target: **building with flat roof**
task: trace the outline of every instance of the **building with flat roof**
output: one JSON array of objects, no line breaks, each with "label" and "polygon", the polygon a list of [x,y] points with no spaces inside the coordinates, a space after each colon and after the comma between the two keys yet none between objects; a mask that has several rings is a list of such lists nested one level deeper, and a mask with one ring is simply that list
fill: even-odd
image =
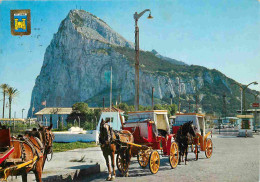
[{"label": "building with flat roof", "polygon": [[[255,108],[257,109],[252,108],[251,109],[247,109],[245,112],[246,115],[253,115],[253,120],[256,124],[254,125],[256,125],[256,129],[259,129],[260,127],[260,108]],[[238,111],[236,112],[240,114],[241,112],[241,110],[236,110]],[[256,122],[255,120],[256,118]]]},{"label": "building with flat roof", "polygon": [[72,113],[72,108],[54,107],[46,107],[34,114],[37,116],[37,121],[44,125],[48,125],[53,124],[53,128],[57,128],[58,127],[58,123],[60,122],[64,125],[67,125],[66,120],[68,116],[68,115]]}]

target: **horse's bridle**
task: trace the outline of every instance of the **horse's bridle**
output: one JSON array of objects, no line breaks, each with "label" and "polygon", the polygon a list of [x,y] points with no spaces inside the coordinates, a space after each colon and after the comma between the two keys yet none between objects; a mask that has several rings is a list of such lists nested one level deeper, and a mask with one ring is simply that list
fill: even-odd
[{"label": "horse's bridle", "polygon": [[106,123],[104,124],[103,124],[102,128],[106,130],[107,132],[107,142],[105,138],[104,140],[104,136],[103,139],[104,143],[101,143],[101,145],[110,145],[113,141],[113,131],[111,127]]},{"label": "horse's bridle", "polygon": [[[54,136],[51,131],[49,131],[45,128],[43,126],[43,128],[42,132],[43,130],[44,140],[45,140],[44,143],[44,154],[46,154],[47,161],[50,161],[52,159],[53,153],[53,144]],[[49,154],[50,154],[51,154],[51,158],[49,160],[47,156]]]}]

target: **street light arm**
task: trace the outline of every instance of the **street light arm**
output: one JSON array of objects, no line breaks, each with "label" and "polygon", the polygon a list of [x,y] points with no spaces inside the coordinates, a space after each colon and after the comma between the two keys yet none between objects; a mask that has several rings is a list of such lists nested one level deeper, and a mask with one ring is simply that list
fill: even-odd
[{"label": "street light arm", "polygon": [[246,85],[244,89],[248,88],[251,84],[257,85],[258,84],[255,80],[254,82],[252,82],[247,85]]},{"label": "street light arm", "polygon": [[145,10],[138,14],[139,13],[135,12],[134,17],[135,20],[138,20],[145,12],[149,11],[151,14],[151,10],[149,9],[145,9]]}]

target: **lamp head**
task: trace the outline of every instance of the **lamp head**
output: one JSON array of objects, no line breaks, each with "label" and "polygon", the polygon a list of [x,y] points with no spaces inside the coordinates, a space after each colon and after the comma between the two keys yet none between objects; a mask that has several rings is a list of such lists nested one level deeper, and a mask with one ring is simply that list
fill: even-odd
[{"label": "lamp head", "polygon": [[255,82],[252,83],[255,85],[257,85],[259,83],[255,81]]},{"label": "lamp head", "polygon": [[147,19],[153,19],[153,16],[152,18],[151,13],[149,13],[149,17],[148,15]]}]

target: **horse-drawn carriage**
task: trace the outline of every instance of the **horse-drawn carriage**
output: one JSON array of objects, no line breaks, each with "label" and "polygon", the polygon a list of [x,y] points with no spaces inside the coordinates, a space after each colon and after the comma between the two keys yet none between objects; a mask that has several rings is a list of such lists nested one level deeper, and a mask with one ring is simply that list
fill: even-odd
[{"label": "horse-drawn carriage", "polygon": [[195,153],[196,157],[196,161],[198,158],[198,153],[201,151],[205,151],[205,154],[207,158],[210,158],[212,155],[213,149],[213,145],[212,141],[209,137],[210,134],[212,138],[212,132],[207,132],[209,133],[205,134],[205,115],[201,114],[193,113],[182,113],[184,114],[178,113],[176,116],[175,122],[173,124],[172,128],[172,132],[176,137],[177,132],[182,125],[186,123],[191,121],[193,124],[195,130],[196,138],[195,136],[191,142],[191,150]]},{"label": "horse-drawn carriage", "polygon": [[8,176],[15,176],[22,175],[22,180],[27,182],[27,173],[32,170],[35,174],[36,180],[37,182],[41,181],[41,177],[44,164],[48,154],[52,153],[52,144],[54,137],[51,131],[52,125],[50,127],[40,126],[38,130],[36,128],[32,131],[28,131],[23,135],[19,135],[16,137],[10,135],[10,129],[6,129],[6,126],[1,126],[0,122],[0,181],[7,181]]},{"label": "horse-drawn carriage", "polygon": [[[134,139],[134,143],[127,143],[128,145],[132,145],[132,155],[137,157],[139,165],[144,168],[149,164],[150,171],[154,174],[158,172],[160,164],[160,155],[169,157],[169,161],[172,168],[176,168],[178,163],[178,146],[174,140],[173,135],[174,134],[170,134],[170,128],[167,115],[167,110],[155,110],[151,111],[144,111],[128,112],[128,120],[123,124],[122,129],[127,130],[133,134]],[[119,170],[121,170],[122,162],[120,159],[120,155],[118,155],[117,160],[117,165]]]},{"label": "horse-drawn carriage", "polygon": [[[205,124],[204,115],[195,113],[181,114],[177,114],[175,122],[172,127],[172,131],[171,133],[166,110],[154,110],[150,111],[137,111],[128,113],[128,119],[124,123],[122,119],[121,120],[122,131],[116,131],[111,127],[114,123],[108,117],[106,121],[102,119],[100,126],[100,134],[99,139],[101,146],[107,165],[109,171],[109,175],[108,179],[112,179],[115,177],[114,162],[114,155],[117,154],[116,163],[118,169],[124,176],[128,176],[128,169],[130,162],[131,156],[137,156],[138,162],[141,167],[144,168],[149,164],[149,168],[152,174],[154,174],[158,172],[160,165],[160,156],[168,156],[171,168],[176,168],[180,161],[180,155],[185,157],[185,165],[187,160],[187,151],[188,145],[184,144],[179,138],[187,138],[186,134],[191,134],[191,142],[192,150],[196,155],[197,160],[199,151],[205,151],[206,157],[210,159],[213,149],[212,141],[208,137],[212,132],[208,132],[205,136]],[[113,171],[112,178],[111,175],[111,170],[108,158],[108,155],[111,155]]]}]

